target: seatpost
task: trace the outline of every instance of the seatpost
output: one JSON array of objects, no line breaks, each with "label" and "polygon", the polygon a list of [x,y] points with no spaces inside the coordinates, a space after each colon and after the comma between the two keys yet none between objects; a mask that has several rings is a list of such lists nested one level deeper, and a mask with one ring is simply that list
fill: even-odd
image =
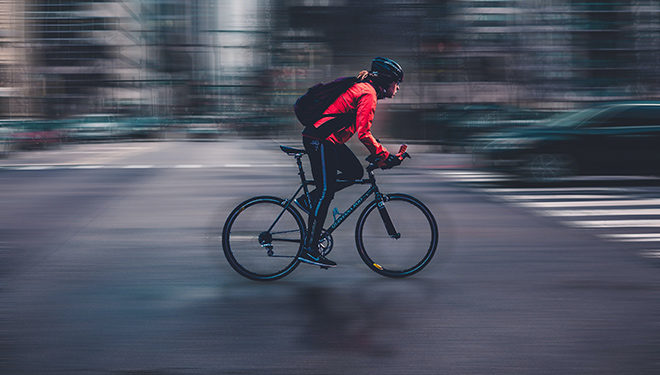
[{"label": "seatpost", "polygon": [[299,170],[298,174],[300,177],[302,182],[304,183],[305,181],[305,175],[301,160],[302,156],[302,154],[296,154],[295,157],[297,165]]},{"label": "seatpost", "polygon": [[295,156],[297,165],[299,170],[298,174],[300,177],[303,190],[305,196],[309,196],[309,191],[301,159],[303,154],[296,154]]}]

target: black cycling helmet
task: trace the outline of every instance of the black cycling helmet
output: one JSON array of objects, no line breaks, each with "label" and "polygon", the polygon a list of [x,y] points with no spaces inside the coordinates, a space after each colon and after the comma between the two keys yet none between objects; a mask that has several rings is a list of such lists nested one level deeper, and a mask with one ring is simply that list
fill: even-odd
[{"label": "black cycling helmet", "polygon": [[399,64],[393,60],[386,58],[381,57],[377,57],[372,60],[371,71],[372,73],[378,80],[388,84],[392,82],[396,82],[398,83],[402,81],[404,76],[403,70]]}]

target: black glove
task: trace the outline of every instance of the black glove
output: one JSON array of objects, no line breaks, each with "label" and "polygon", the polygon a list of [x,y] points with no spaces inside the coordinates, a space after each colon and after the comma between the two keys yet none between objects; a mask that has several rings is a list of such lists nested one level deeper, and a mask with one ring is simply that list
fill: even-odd
[{"label": "black glove", "polygon": [[365,159],[367,162],[375,164],[378,163],[378,162],[380,158],[375,154],[372,154],[365,158]]},{"label": "black glove", "polygon": [[384,160],[383,165],[378,165],[383,169],[388,169],[392,168],[401,164],[401,160],[397,155],[391,154],[387,157],[388,158]]}]

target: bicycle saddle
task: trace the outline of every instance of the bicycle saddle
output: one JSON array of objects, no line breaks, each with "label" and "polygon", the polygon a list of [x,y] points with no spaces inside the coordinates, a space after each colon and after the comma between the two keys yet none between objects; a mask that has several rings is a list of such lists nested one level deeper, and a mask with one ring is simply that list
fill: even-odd
[{"label": "bicycle saddle", "polygon": [[298,149],[281,145],[280,147],[282,151],[290,155],[299,154],[306,154],[306,151],[303,149]]}]

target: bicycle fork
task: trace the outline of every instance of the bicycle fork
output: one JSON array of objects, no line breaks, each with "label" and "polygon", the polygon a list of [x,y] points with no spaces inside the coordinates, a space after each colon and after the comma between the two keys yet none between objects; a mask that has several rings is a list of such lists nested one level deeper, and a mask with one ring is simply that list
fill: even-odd
[{"label": "bicycle fork", "polygon": [[384,204],[388,199],[387,197],[378,192],[376,194],[376,198],[378,202],[377,204],[377,208],[381,218],[382,219],[388,234],[391,238],[398,239],[402,236],[399,232],[397,232],[389,214]]}]

